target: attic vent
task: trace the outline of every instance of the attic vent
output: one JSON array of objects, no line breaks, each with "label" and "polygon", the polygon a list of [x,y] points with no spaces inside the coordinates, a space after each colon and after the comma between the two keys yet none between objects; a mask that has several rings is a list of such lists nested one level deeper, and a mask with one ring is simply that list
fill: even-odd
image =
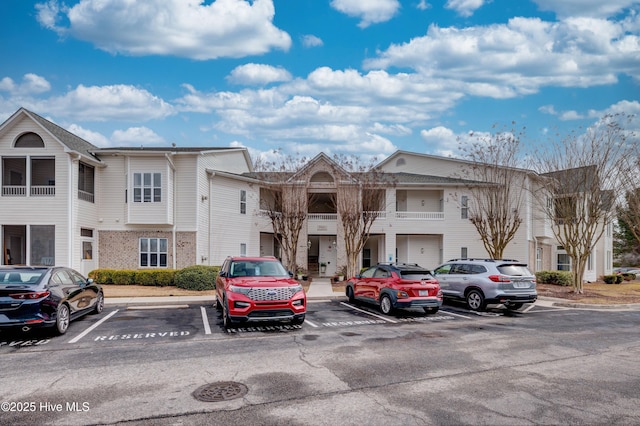
[{"label": "attic vent", "polygon": [[398,167],[402,166],[406,164],[406,160],[403,158],[398,158],[396,162],[396,167]]},{"label": "attic vent", "polygon": [[28,132],[20,136],[16,141],[14,147],[17,148],[44,148],[44,142],[40,136],[32,132]]}]

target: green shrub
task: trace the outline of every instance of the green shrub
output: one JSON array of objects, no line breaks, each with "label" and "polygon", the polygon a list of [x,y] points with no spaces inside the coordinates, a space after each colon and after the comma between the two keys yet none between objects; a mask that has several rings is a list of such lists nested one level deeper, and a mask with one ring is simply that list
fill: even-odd
[{"label": "green shrub", "polygon": [[93,279],[97,284],[113,284],[113,273],[116,271],[112,269],[97,269],[89,272],[88,277]]},{"label": "green shrub", "polygon": [[135,277],[136,271],[132,270],[115,270],[112,274],[112,280],[113,284],[120,285],[132,285],[136,284]]},{"label": "green shrub", "polygon": [[616,284],[618,284],[622,283],[622,282],[624,278],[622,275],[616,275]]},{"label": "green shrub", "polygon": [[220,268],[216,266],[194,265],[180,270],[175,273],[175,285],[180,288],[199,291],[215,289],[215,282]]},{"label": "green shrub", "polygon": [[171,286],[175,285],[174,282],[175,270],[166,270],[142,270],[136,271],[135,276],[135,283],[139,285],[148,286]]},{"label": "green shrub", "polygon": [[632,273],[623,273],[622,276],[624,281],[633,281],[637,279],[636,274]]},{"label": "green shrub", "polygon": [[568,271],[559,271],[541,271],[536,273],[536,279],[537,283],[544,284],[551,284],[563,286],[571,286],[573,281],[573,273]]},{"label": "green shrub", "polygon": [[611,275],[606,275],[603,277],[603,281],[607,284],[618,284],[622,283],[623,279],[623,275],[613,274]]}]

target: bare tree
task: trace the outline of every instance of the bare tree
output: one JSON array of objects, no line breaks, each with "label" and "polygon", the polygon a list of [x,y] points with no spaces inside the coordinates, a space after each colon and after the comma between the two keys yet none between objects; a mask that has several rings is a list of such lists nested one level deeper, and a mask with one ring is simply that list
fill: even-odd
[{"label": "bare tree", "polygon": [[541,174],[541,179],[534,196],[538,199],[556,240],[564,249],[571,260],[573,275],[573,290],[578,293],[583,293],[583,279],[587,263],[597,241],[602,237],[607,225],[611,224],[614,219],[616,211],[614,205],[624,191],[621,185],[621,163],[629,153],[626,134],[615,116],[606,116],[595,125],[589,128],[581,135],[573,134],[557,142],[553,143],[532,157],[533,168]]},{"label": "bare tree", "polygon": [[342,175],[345,171],[349,172],[349,177],[343,180],[337,185],[336,208],[342,227],[345,246],[346,260],[346,274],[350,277],[358,273],[359,257],[369,238],[371,228],[381,212],[386,209],[386,189],[395,185],[391,175],[373,167],[373,161],[369,164],[363,164],[358,157],[339,156],[334,156],[335,166],[342,170],[336,170],[336,175]]},{"label": "bare tree", "polygon": [[295,272],[298,266],[296,262],[300,233],[306,222],[309,200],[307,195],[309,184],[308,177],[295,175],[309,159],[305,157],[286,156],[274,161],[257,160],[254,167],[264,189],[260,197],[261,209],[265,210],[272,224],[274,235],[282,250],[283,260],[288,270]]},{"label": "bare tree", "polygon": [[471,140],[460,140],[460,149],[467,164],[461,168],[460,177],[467,182],[466,189],[471,196],[471,201],[468,205],[468,218],[476,229],[488,254],[495,259],[501,259],[507,246],[514,238],[522,222],[521,215],[526,172],[518,167],[521,162],[520,134],[516,134],[512,131],[503,131],[487,136],[478,136]]}]

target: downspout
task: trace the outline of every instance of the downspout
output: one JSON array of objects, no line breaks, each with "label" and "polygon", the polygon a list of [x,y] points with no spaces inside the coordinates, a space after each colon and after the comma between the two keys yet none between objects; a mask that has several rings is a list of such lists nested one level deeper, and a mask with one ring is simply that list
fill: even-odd
[{"label": "downspout", "polygon": [[177,269],[177,246],[176,237],[177,233],[176,224],[176,204],[177,200],[176,189],[176,176],[175,166],[172,161],[171,157],[177,153],[173,152],[171,153],[165,153],[165,156],[170,166],[170,168],[173,172],[172,181],[172,223],[173,221],[172,230],[172,269]]},{"label": "downspout", "polygon": [[[70,158],[69,177],[68,184],[69,188],[68,205],[68,242],[69,240],[68,249],[68,266],[75,269],[80,269],[75,267],[74,262],[73,255],[75,243],[74,234],[74,200],[77,195],[74,191],[75,174],[74,171],[75,169],[74,164],[82,157],[77,153],[70,153]],[[54,263],[58,264],[58,260]]]}]

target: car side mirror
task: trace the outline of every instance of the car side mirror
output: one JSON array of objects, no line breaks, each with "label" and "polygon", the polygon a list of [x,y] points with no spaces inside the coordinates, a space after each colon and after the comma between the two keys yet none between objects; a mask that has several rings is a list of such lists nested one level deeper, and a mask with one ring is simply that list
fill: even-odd
[{"label": "car side mirror", "polygon": [[288,273],[291,279],[292,278],[293,278],[294,275],[292,271],[288,271]]},{"label": "car side mirror", "polygon": [[221,277],[225,277],[227,276],[227,272],[223,271],[220,271],[218,275]]},{"label": "car side mirror", "polygon": [[360,274],[356,274],[355,277],[357,279],[361,279],[362,278]]},{"label": "car side mirror", "polygon": [[94,283],[94,279],[92,278],[90,278],[87,280],[87,284],[92,284]]}]

